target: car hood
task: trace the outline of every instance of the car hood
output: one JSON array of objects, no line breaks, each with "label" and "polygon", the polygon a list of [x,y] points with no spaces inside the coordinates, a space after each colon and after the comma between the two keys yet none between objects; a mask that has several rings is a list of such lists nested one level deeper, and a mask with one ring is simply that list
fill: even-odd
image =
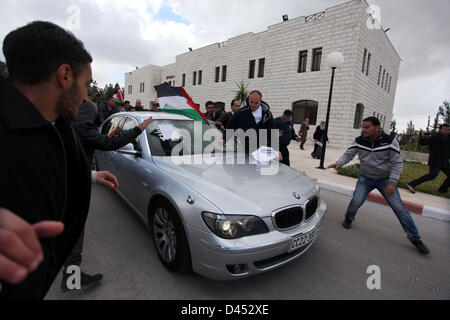
[{"label": "car hood", "polygon": [[[185,162],[180,164],[173,161],[172,157],[153,157],[153,161],[157,166],[207,199],[225,214],[250,214],[262,217],[270,216],[273,210],[290,205],[303,204],[307,197],[312,194],[315,183],[305,174],[275,161],[272,165],[279,165],[275,174],[264,175],[264,170],[253,159],[247,164],[235,164],[244,162],[245,154],[226,154],[227,158],[212,164],[204,162],[212,161],[212,157],[177,157],[176,160]],[[300,199],[295,198],[294,193],[300,194]]]}]

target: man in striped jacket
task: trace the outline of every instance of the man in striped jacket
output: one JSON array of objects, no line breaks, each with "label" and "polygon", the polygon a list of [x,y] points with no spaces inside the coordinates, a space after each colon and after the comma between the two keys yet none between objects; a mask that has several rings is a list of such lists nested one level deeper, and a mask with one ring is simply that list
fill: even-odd
[{"label": "man in striped jacket", "polygon": [[352,222],[354,221],[357,211],[365,201],[368,194],[376,188],[382,194],[393,210],[412,244],[423,254],[427,254],[430,252],[421,240],[418,230],[409,212],[402,201],[396,185],[400,177],[403,167],[403,163],[398,142],[393,138],[383,132],[380,128],[380,123],[378,119],[373,116],[363,120],[362,129],[362,135],[358,137],[339,160],[327,168],[340,168],[352,160],[357,155],[359,156],[361,172],[351,201],[348,207],[343,224],[344,228],[351,229]]}]

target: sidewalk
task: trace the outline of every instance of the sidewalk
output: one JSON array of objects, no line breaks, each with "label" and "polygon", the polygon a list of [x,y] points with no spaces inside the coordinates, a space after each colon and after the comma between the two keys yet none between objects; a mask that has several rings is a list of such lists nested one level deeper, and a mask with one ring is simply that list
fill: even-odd
[{"label": "sidewalk", "polygon": [[[338,175],[336,170],[332,169],[322,170],[316,168],[320,165],[320,160],[314,159],[310,155],[313,149],[313,143],[305,144],[305,151],[299,149],[299,143],[292,142],[289,146],[291,166],[299,171],[303,171],[311,177],[318,181],[322,189],[337,192],[351,197],[355,188],[357,180],[353,178],[340,175]],[[406,190],[398,188],[403,201],[410,212],[442,221],[450,222],[450,200],[445,198],[418,192],[413,194]],[[343,149],[339,149],[327,146],[325,158],[324,167],[335,162],[346,151]],[[369,196],[367,200],[387,205],[387,203],[379,192],[375,189]],[[352,163],[360,163],[356,156]]]}]

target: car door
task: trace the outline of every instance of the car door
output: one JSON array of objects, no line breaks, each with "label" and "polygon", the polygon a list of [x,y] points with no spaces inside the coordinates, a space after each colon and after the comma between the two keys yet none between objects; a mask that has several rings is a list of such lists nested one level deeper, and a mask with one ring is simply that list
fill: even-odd
[{"label": "car door", "polygon": [[[132,142],[134,150],[139,152],[139,155],[135,155],[123,153],[119,148],[118,153],[118,166],[117,177],[119,181],[119,189],[124,196],[130,201],[132,205],[136,207],[144,216],[146,212],[146,207],[148,203],[149,185],[146,181],[146,175],[148,175],[145,169],[149,161],[143,157],[142,152],[141,139],[143,139],[143,133]],[[129,130],[135,128],[138,124],[137,120],[132,117],[126,117],[122,130]]]},{"label": "car door", "polygon": [[[117,151],[101,151],[97,150],[95,153],[96,160],[98,164],[99,170],[106,170],[116,175],[117,173],[117,165],[118,155]],[[104,123],[101,129],[101,134],[110,136],[117,135],[120,131],[125,121],[124,116],[117,115],[111,118]]]}]

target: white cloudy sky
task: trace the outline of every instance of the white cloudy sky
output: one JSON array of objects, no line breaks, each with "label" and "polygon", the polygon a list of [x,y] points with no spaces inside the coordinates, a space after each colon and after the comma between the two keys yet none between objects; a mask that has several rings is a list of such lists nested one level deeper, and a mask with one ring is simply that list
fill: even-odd
[{"label": "white cloudy sky", "polygon": [[[63,0],[59,1],[41,0],[0,0],[0,45],[8,32],[34,20],[51,21],[65,27],[74,26],[72,6],[79,8],[80,18],[80,28],[71,30],[84,42],[94,59],[93,70],[95,79],[101,85],[117,82],[123,86],[125,72],[146,64],[165,65],[175,62],[175,56],[186,51],[188,47],[197,48],[248,32],[259,32],[280,21],[282,15],[287,13],[291,18],[316,13],[346,0],[175,0],[131,0],[127,1],[103,0]],[[369,4],[377,4],[381,9],[381,20],[384,28],[391,28],[388,34],[402,59],[399,81],[394,110],[394,115],[402,131],[408,121],[412,120],[417,128],[425,128],[428,115],[433,119],[442,100],[450,100],[450,45],[448,38],[450,31],[450,0],[368,0]],[[0,60],[5,61],[1,51]]]}]

